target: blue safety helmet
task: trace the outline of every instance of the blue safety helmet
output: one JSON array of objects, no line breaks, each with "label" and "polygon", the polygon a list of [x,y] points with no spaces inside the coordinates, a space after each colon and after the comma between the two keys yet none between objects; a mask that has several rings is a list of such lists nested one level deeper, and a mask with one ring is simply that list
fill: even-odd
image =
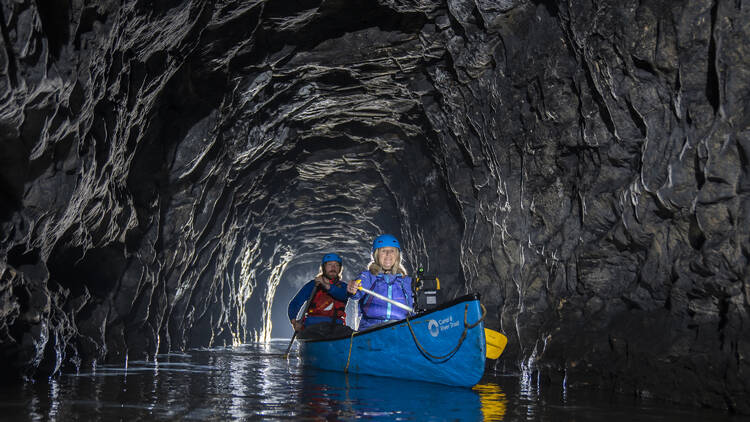
[{"label": "blue safety helmet", "polygon": [[384,247],[394,247],[400,250],[400,246],[399,242],[395,236],[388,234],[384,234],[375,238],[373,242],[372,252],[374,253],[376,249]]},{"label": "blue safety helmet", "polygon": [[325,255],[324,255],[321,262],[322,265],[325,265],[325,263],[333,261],[337,262],[342,265],[342,258],[338,255],[334,253],[330,253]]}]

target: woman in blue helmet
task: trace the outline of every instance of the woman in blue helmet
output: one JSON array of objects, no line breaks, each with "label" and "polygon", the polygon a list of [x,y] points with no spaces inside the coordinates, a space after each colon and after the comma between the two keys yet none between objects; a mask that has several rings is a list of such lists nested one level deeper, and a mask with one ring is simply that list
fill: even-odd
[{"label": "woman in blue helmet", "polygon": [[[288,305],[288,315],[290,322],[300,338],[309,338],[328,337],[351,334],[352,330],[345,325],[346,321],[345,309],[348,297],[347,290],[347,284],[341,280],[342,266],[342,258],[335,253],[325,254],[321,261],[321,270],[314,280],[308,282],[300,289]],[[303,305],[310,297],[311,301],[304,314],[298,321],[297,316]]]},{"label": "woman in blue helmet", "polygon": [[357,289],[358,285],[413,308],[412,285],[412,279],[408,276],[401,262],[401,247],[395,236],[388,234],[379,235],[374,241],[372,249],[372,259],[367,271],[363,271],[359,276],[359,280],[349,283],[347,289],[352,299],[358,302],[361,319],[359,323],[359,331],[389,321],[403,319],[409,314],[405,310]]}]

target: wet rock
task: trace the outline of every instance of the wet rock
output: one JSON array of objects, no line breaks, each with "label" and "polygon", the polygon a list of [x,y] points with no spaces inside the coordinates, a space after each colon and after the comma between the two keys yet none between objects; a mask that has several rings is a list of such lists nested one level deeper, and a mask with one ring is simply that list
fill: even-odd
[{"label": "wet rock", "polygon": [[479,291],[488,310],[487,323],[511,337],[502,366],[543,373],[550,380],[574,386],[604,385],[620,391],[748,413],[749,378],[750,238],[748,231],[750,139],[748,104],[748,9],[735,2],[696,1],[685,4],[645,1],[379,1],[366,6],[335,0],[304,2],[100,2],[94,5],[16,1],[1,6],[0,101],[0,333],[3,374],[44,376],[60,372],[61,365],[149,356],[164,351],[269,339],[272,305],[276,292],[313,272],[324,249],[342,253],[349,276],[369,262],[371,238],[385,231],[400,236],[408,269],[421,265],[440,277],[445,299]]}]

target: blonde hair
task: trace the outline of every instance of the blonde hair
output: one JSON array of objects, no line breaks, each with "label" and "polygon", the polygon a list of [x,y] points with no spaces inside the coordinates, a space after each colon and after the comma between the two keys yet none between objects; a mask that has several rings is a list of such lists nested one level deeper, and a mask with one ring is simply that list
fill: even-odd
[{"label": "blonde hair", "polygon": [[[379,262],[379,254],[380,248],[373,253],[371,262],[368,265],[368,269],[372,275],[376,275],[382,273],[383,269]],[[398,249],[396,262],[393,267],[398,271],[392,269],[392,273],[397,274],[407,275],[406,269],[402,266],[401,253]]]}]

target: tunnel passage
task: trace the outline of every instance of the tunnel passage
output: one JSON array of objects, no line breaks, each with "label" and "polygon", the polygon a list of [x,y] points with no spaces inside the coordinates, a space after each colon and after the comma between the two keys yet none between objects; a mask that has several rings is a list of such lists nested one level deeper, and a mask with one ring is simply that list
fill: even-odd
[{"label": "tunnel passage", "polygon": [[250,2],[196,1],[137,1],[45,4],[21,0],[0,6],[0,310],[2,376],[45,376],[98,361],[267,339],[274,334],[276,308],[312,273],[323,252],[339,251],[352,272],[367,264],[371,239],[384,231],[400,236],[409,271],[422,264],[445,280],[446,298],[477,291],[488,311],[487,324],[511,338],[500,368],[538,374],[552,385],[607,385],[615,390],[747,412],[750,287],[748,273],[748,100],[747,9],[739,2],[696,1],[667,8],[659,1],[416,1],[270,0]]}]

